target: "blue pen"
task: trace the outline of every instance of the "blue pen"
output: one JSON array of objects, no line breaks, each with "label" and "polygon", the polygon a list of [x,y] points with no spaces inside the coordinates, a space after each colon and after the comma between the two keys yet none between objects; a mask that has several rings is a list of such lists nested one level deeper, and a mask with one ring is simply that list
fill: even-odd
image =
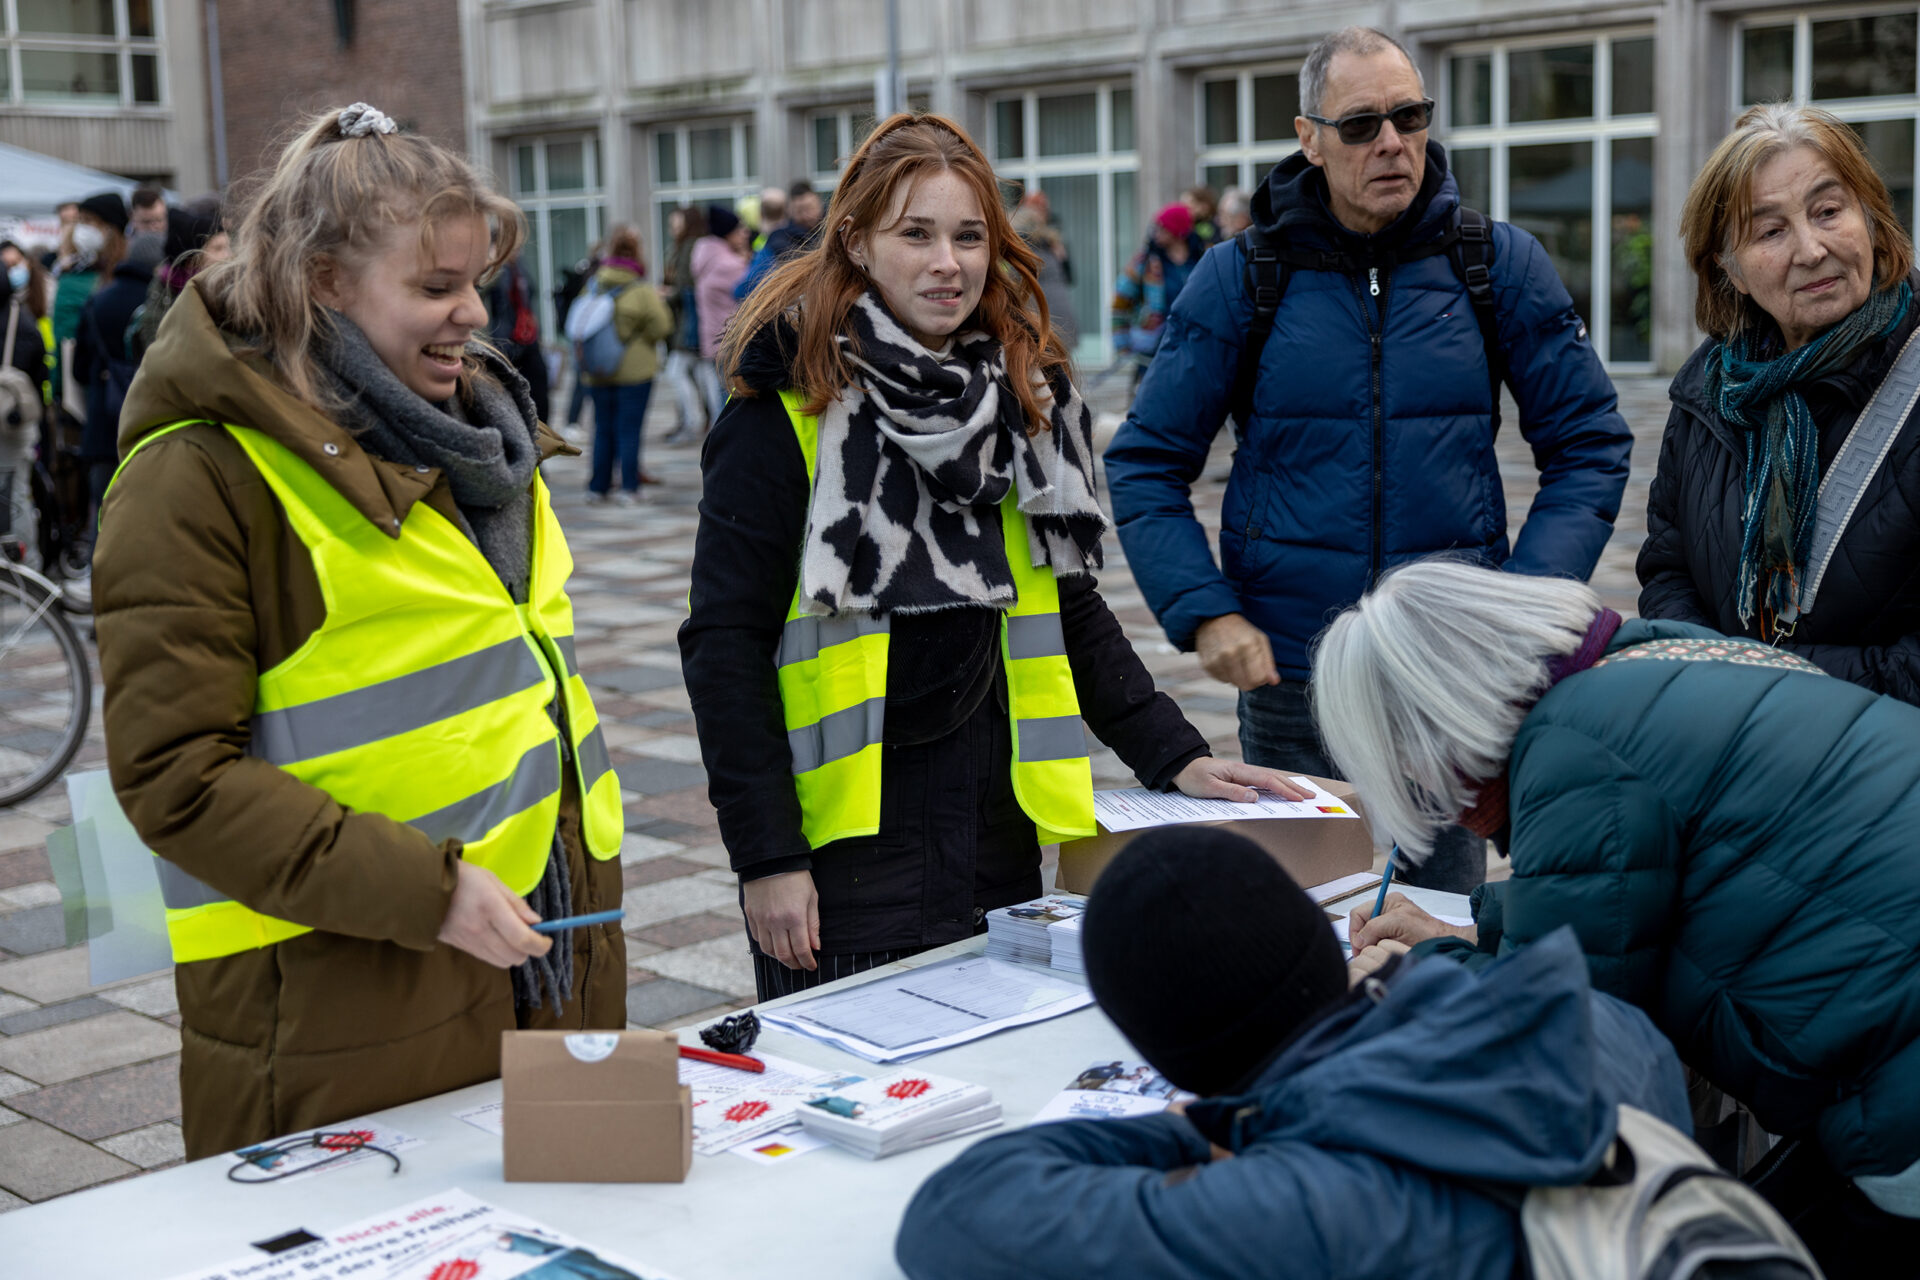
[{"label": "blue pen", "polygon": [[623,909],[613,909],[590,914],[566,917],[543,921],[530,926],[535,932],[546,933],[555,933],[566,930],[620,920],[623,916]]},{"label": "blue pen", "polygon": [[1396,843],[1390,850],[1379,890],[1370,919],[1378,918],[1383,908],[1395,872],[1395,858],[1398,852],[1398,847]]}]

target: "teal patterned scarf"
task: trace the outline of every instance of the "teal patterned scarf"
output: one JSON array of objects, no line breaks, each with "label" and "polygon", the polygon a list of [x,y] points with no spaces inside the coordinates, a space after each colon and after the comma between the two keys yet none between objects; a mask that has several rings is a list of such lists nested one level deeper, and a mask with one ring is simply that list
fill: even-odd
[{"label": "teal patterned scarf", "polygon": [[1738,615],[1743,625],[1749,624],[1757,603],[1767,630],[1798,617],[1798,599],[1810,553],[1819,484],[1818,432],[1800,387],[1849,364],[1864,345],[1887,337],[1905,318],[1913,295],[1904,280],[1896,289],[1876,291],[1858,309],[1810,343],[1794,351],[1764,359],[1762,352],[1770,335],[1743,331],[1724,341],[1708,356],[1707,395],[1724,420],[1745,432],[1745,484],[1737,597]]}]

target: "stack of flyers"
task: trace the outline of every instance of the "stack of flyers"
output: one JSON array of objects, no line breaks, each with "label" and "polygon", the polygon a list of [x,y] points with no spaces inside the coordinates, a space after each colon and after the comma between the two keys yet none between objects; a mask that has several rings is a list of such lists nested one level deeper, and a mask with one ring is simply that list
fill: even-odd
[{"label": "stack of flyers", "polygon": [[685,1060],[681,1064],[681,1081],[692,1089],[693,1147],[697,1154],[712,1155],[798,1122],[797,1109],[809,1099],[864,1079],[860,1075],[821,1070],[761,1053],[766,1072],[756,1073]]},{"label": "stack of flyers", "polygon": [[800,1108],[802,1129],[870,1159],[883,1158],[912,1148],[998,1125],[1001,1109],[987,1088],[924,1072],[902,1072],[865,1081],[811,1100]]},{"label": "stack of flyers", "polygon": [[1085,975],[1081,943],[1084,914],[1066,919],[1051,927],[1048,932],[1051,949],[1051,967],[1057,970]]},{"label": "stack of flyers", "polygon": [[1103,1119],[1149,1115],[1163,1111],[1171,1102],[1188,1100],[1196,1096],[1178,1089],[1146,1063],[1132,1061],[1106,1061],[1092,1064],[1034,1116],[1033,1124],[1070,1119]]},{"label": "stack of flyers", "polygon": [[1050,934],[1055,927],[1069,920],[1077,920],[1085,908],[1085,898],[1063,895],[1054,895],[989,912],[987,918],[989,937],[987,955],[993,959],[1048,967],[1052,960]]}]

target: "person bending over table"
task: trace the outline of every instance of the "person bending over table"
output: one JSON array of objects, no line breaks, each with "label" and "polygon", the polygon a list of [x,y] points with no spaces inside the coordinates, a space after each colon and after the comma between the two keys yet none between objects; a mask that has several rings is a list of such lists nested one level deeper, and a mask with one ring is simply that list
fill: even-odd
[{"label": "person bending over table", "polygon": [[1153,683],[1093,585],[1106,521],[1096,500],[1091,415],[1071,380],[1067,357],[1049,323],[1034,254],[1010,228],[989,162],[954,122],[902,113],[882,122],[844,169],[826,235],[775,270],[731,323],[722,356],[734,395],[707,440],[688,619],[679,631],[684,670],[723,839],[738,875],[761,999],[801,989],[977,932],[987,911],[1038,894],[1041,844],[1095,832],[1083,716],[1147,786],[1250,801],[1256,787],[1303,799],[1278,772],[1221,761]]},{"label": "person bending over table", "polygon": [[[1690,622],[1769,641],[1852,683],[1920,705],[1920,448],[1920,415],[1888,377],[1920,326],[1914,295],[1913,246],[1880,174],[1852,127],[1819,108],[1784,103],[1755,106],[1742,115],[1697,176],[1683,209],[1682,235],[1697,278],[1696,319],[1709,336],[1676,376],[1637,565],[1641,616]],[[1862,485],[1825,483],[1852,472],[1835,461],[1882,385],[1896,418],[1885,441],[1851,445],[1879,463]],[[1823,568],[1816,525],[1823,510],[1846,516]]]},{"label": "person bending over table", "polygon": [[1920,1247],[1920,857],[1920,708],[1828,676],[1806,659],[1683,623],[1619,619],[1586,585],[1434,560],[1396,569],[1332,625],[1320,648],[1312,694],[1319,728],[1379,834],[1418,858],[1439,826],[1456,821],[1491,838],[1511,858],[1512,878],[1475,891],[1475,927],[1451,928],[1395,897],[1377,921],[1362,907],[1351,921],[1356,948],[1393,938],[1481,965],[1571,925],[1599,988],[1645,1009],[1694,1070],[1749,1108],[1766,1131],[1799,1140],[1774,1149],[1754,1177],[1834,1276]]},{"label": "person bending over table", "polygon": [[1154,830],[1129,844],[1095,883],[1084,922],[1086,976],[1099,1004],[1143,1058],[1175,1085],[1203,1096],[1174,1115],[1043,1124],[980,1142],[922,1185],[901,1222],[895,1257],[912,1280],[1124,1276],[1139,1280],[1237,1276],[1366,1277],[1437,1280],[1521,1275],[1524,1250],[1518,1211],[1480,1186],[1576,1185],[1598,1170],[1614,1140],[1618,1104],[1631,1104],[1687,1132],[1690,1122],[1683,1075],[1671,1047],[1641,1012],[1592,990],[1575,941],[1564,931],[1478,975],[1384,942],[1346,965],[1324,914],[1266,852],[1243,837],[1210,828]]},{"label": "person bending over table", "polygon": [[156,855],[183,1024],[180,1078],[186,1154],[195,1159],[495,1078],[503,1032],[518,1027],[621,1029],[625,1024],[624,938],[616,922],[546,939],[528,924],[620,905],[620,795],[587,689],[574,666],[568,551],[537,464],[567,446],[537,421],[524,379],[472,333],[487,321],[477,288],[524,237],[522,215],[460,156],[358,103],[309,120],[257,192],[235,233],[235,257],[196,276],[170,310],[130,390],[120,422],[124,463],[111,488],[94,568],[109,772],[128,819]]}]

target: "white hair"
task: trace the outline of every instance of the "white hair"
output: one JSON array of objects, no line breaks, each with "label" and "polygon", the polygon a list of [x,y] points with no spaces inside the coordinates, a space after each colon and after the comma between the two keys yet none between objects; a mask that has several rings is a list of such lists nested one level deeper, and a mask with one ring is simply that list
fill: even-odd
[{"label": "white hair", "polygon": [[1473,804],[1480,783],[1504,773],[1515,735],[1533,703],[1549,684],[1548,663],[1577,650],[1602,603],[1584,582],[1512,574],[1456,559],[1436,558],[1405,565],[1385,575],[1368,594],[1334,621],[1316,651],[1311,692],[1313,709],[1329,758],[1355,788],[1378,840],[1395,843],[1416,864],[1431,851],[1434,836]]},{"label": "white hair", "polygon": [[1302,115],[1322,114],[1326,80],[1334,57],[1343,52],[1364,56],[1378,53],[1390,48],[1399,51],[1413,70],[1424,91],[1424,78],[1414,58],[1400,42],[1387,33],[1374,28],[1359,26],[1348,26],[1336,30],[1321,39],[1309,52],[1298,76],[1299,98]]}]

